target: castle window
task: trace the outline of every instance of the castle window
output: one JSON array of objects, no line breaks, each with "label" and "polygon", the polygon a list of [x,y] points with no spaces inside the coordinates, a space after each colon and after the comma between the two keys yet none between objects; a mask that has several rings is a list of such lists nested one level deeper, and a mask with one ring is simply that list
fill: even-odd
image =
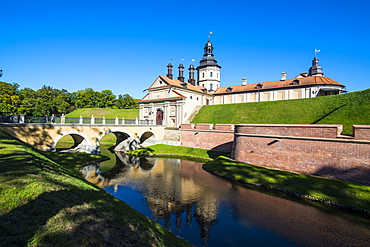
[{"label": "castle window", "polygon": [[210,90],[213,90],[213,84],[211,82],[210,86]]},{"label": "castle window", "polygon": [[292,85],[299,85],[299,80],[295,79],[294,81],[293,79]]},{"label": "castle window", "polygon": [[264,86],[263,85],[259,83],[258,85],[257,83],[256,89],[260,89]]},{"label": "castle window", "polygon": [[226,91],[227,92],[231,92],[232,90],[231,86],[230,88],[229,86]]},{"label": "castle window", "polygon": [[197,100],[199,100],[198,96],[196,99]]},{"label": "castle window", "polygon": [[192,96],[190,96],[190,99],[192,99]]},{"label": "castle window", "polygon": [[210,77],[213,77],[213,72],[210,72]]},{"label": "castle window", "polygon": [[205,77],[205,73],[202,73],[202,77],[204,78]]}]

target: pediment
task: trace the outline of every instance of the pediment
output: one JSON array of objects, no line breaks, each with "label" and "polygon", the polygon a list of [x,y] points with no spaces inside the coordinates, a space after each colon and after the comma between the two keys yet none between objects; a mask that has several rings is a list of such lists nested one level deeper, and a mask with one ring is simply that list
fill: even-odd
[{"label": "pediment", "polygon": [[156,79],[151,85],[148,89],[153,88],[159,87],[168,86],[169,84],[163,80],[159,75]]}]

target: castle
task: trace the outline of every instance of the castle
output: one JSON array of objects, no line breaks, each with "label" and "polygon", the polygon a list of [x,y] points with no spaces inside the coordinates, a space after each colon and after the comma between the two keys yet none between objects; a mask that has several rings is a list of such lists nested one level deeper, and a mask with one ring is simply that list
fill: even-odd
[{"label": "castle", "polygon": [[[178,65],[178,76],[175,80],[172,73],[173,67],[171,63],[167,64],[167,76],[158,76],[154,82],[146,90],[148,93],[138,102],[140,108],[139,112],[140,118],[152,121],[159,125],[165,125],[171,127],[177,127],[181,124],[189,121],[191,116],[203,105],[209,105],[239,103],[284,100],[307,98],[329,95],[340,94],[345,92],[345,86],[323,75],[322,69],[319,65],[319,61],[315,55],[308,73],[301,73],[293,79],[286,79],[286,73],[282,71],[280,80],[260,83],[248,84],[246,78],[243,79],[241,85],[226,87],[221,87],[221,68],[214,56],[213,51],[213,45],[209,39],[204,48],[204,54],[198,67],[194,69],[194,65],[189,65],[189,78],[187,82],[185,81],[183,64]],[[195,80],[195,70],[197,70],[197,80]]]}]

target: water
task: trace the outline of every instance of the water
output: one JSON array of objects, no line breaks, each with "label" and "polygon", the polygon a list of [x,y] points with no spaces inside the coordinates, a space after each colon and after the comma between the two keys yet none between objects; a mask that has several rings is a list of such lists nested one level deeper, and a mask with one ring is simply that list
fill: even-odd
[{"label": "water", "polygon": [[181,237],[196,246],[370,246],[370,221],[366,219],[362,222],[350,215],[340,214],[331,210],[324,211],[318,208],[237,186],[225,180],[210,174],[202,169],[201,163],[177,159],[137,158],[118,154],[117,158],[100,164],[100,167],[92,166],[84,168],[83,174],[88,180],[97,184],[113,195]]}]

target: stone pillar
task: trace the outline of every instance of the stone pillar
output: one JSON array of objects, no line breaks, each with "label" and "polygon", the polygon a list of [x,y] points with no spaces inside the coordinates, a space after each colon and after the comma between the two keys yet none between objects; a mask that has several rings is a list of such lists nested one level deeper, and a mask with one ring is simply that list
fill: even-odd
[{"label": "stone pillar", "polygon": [[153,110],[154,105],[155,104],[151,103],[150,102],[148,110],[149,114],[148,112],[149,116],[149,120],[153,123],[150,124],[155,124],[155,117],[154,108]]},{"label": "stone pillar", "polygon": [[61,116],[61,124],[65,124],[65,116],[63,113]]},{"label": "stone pillar", "polygon": [[95,124],[95,119],[93,115],[92,115],[91,119],[91,123],[92,125]]},{"label": "stone pillar", "polygon": [[139,124],[138,119],[137,117],[135,120],[135,125],[138,125]]},{"label": "stone pillar", "polygon": [[168,101],[164,102],[163,110],[164,112],[163,125],[167,125],[169,124],[170,116],[170,103],[171,102]]},{"label": "stone pillar", "polygon": [[83,119],[81,115],[79,119],[79,124],[83,124]]},{"label": "stone pillar", "polygon": [[115,125],[118,125],[119,123],[118,117],[116,115],[115,121]]},{"label": "stone pillar", "polygon": [[106,124],[106,120],[104,116],[103,115],[102,124],[105,125]]},{"label": "stone pillar", "polygon": [[145,108],[143,104],[140,104],[139,107],[139,118],[142,119],[144,118],[145,112]]},{"label": "stone pillar", "polygon": [[25,118],[24,114],[20,114],[19,117],[19,123],[23,123],[21,124],[25,123]]},{"label": "stone pillar", "polygon": [[123,116],[122,118],[122,125],[126,124],[125,123],[125,120]]}]

